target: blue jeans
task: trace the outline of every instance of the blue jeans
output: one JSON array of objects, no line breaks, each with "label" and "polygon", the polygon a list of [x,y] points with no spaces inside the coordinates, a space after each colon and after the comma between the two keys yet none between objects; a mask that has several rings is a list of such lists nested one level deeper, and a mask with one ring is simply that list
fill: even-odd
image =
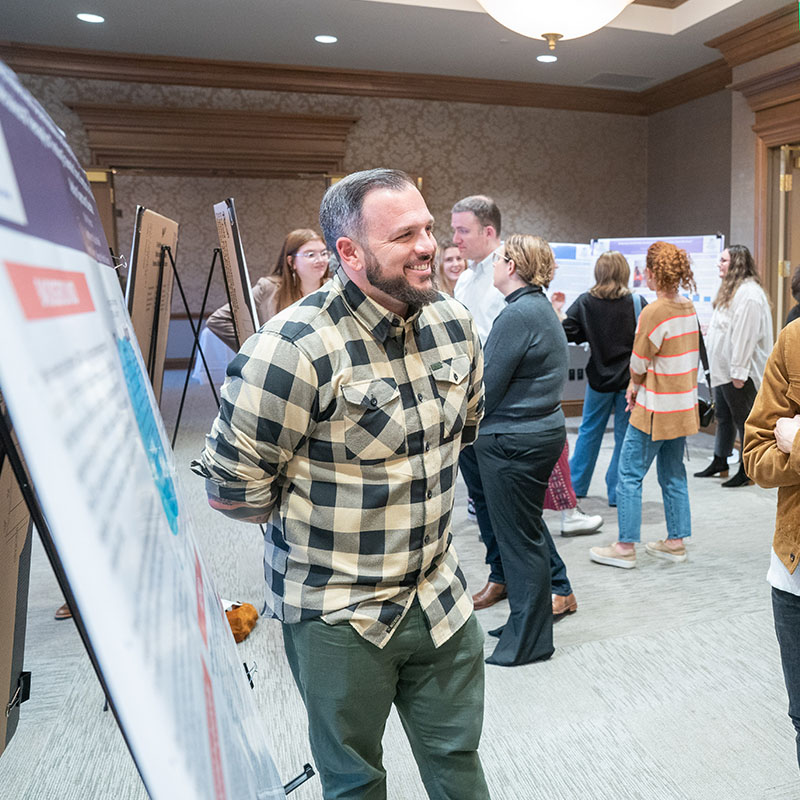
[{"label": "blue jeans", "polygon": [[775,628],[780,649],[783,672],[789,700],[789,714],[795,729],[798,764],[800,765],[800,596],[772,588],[772,599]]},{"label": "blue jeans", "polygon": [[573,487],[577,495],[582,497],[588,494],[589,487],[607,423],[610,416],[614,413],[614,432],[615,444],[611,460],[605,476],[609,504],[613,506],[617,504],[617,485],[619,458],[628,423],[629,413],[625,411],[625,391],[613,392],[599,392],[586,385],[582,420],[579,428],[577,440],[570,463]]},{"label": "blue jeans", "polygon": [[617,491],[619,531],[619,542],[639,543],[642,512],[642,480],[656,458],[658,481],[661,487],[668,534],[668,538],[677,539],[691,536],[691,516],[687,481],[683,460],[685,436],[667,440],[653,441],[651,437],[629,424],[621,450]]}]

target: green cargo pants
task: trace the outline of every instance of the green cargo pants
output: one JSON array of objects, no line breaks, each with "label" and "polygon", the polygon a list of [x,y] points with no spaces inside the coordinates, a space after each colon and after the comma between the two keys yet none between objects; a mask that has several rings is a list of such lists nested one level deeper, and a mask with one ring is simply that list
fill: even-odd
[{"label": "green cargo pants", "polygon": [[415,602],[383,650],[364,640],[349,623],[330,626],[318,619],[283,626],[285,652],[308,714],[310,742],[326,800],[385,800],[387,776],[382,763],[382,738],[392,703],[396,705],[430,800],[487,800],[489,795],[477,750],[482,729],[484,692],[483,634],[473,614],[461,629],[437,649],[433,644],[422,609]]}]

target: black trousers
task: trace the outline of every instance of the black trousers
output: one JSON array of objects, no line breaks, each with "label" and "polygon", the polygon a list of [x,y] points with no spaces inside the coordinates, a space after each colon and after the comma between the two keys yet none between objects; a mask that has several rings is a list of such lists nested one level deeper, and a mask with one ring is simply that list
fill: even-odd
[{"label": "black trousers", "polygon": [[543,505],[549,478],[562,450],[566,436],[564,426],[556,429],[537,433],[481,434],[474,445],[480,468],[487,505],[504,567],[510,614],[494,652],[486,663],[509,666],[528,663],[549,658],[553,654],[551,582],[549,544],[550,533],[542,518]]},{"label": "black trousers", "polygon": [[714,387],[715,415],[717,423],[715,438],[714,453],[716,457],[726,458],[731,454],[737,432],[741,443],[744,438],[744,423],[753,405],[757,392],[752,378],[749,378],[741,389],[736,389],[732,382]]}]

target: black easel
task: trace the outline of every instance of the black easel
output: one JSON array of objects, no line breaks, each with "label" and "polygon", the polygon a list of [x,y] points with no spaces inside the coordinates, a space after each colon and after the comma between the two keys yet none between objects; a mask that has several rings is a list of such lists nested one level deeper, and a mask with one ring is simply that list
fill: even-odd
[{"label": "black easel", "polygon": [[[195,356],[199,352],[202,360],[212,394],[219,409],[220,403],[199,339],[200,330],[204,316],[211,284],[215,268],[218,261],[222,262],[222,252],[220,248],[214,248],[212,261],[209,270],[198,320],[197,332],[194,325],[187,307],[187,315],[192,326],[193,340],[192,350],[187,369],[176,421],[171,444],[174,448],[181,419]],[[229,305],[231,304],[230,288],[225,270],[222,269],[223,282]],[[184,290],[180,289],[182,296]],[[173,270],[175,265],[173,260]],[[184,306],[186,302],[184,297]],[[169,251],[168,247],[164,248]]]},{"label": "black easel", "polygon": [[28,476],[23,457],[17,447],[12,433],[13,426],[4,403],[0,402],[0,453],[8,459],[33,524],[37,531],[62,593],[66,601],[105,696],[104,710],[111,709],[130,752],[132,751],[115,709],[109,698],[108,690],[69,584],[54,545],[50,530],[34,487]]}]

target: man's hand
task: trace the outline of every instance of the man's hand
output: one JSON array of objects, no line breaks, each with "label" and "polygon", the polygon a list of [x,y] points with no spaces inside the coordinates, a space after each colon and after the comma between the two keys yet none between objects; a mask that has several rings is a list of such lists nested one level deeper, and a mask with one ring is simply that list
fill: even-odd
[{"label": "man's hand", "polygon": [[783,452],[789,454],[792,452],[792,448],[795,437],[800,427],[800,413],[792,418],[787,417],[778,419],[775,428],[774,434],[778,448]]},{"label": "man's hand", "polygon": [[732,383],[735,389],[742,389],[746,382],[738,379],[732,379]]}]

